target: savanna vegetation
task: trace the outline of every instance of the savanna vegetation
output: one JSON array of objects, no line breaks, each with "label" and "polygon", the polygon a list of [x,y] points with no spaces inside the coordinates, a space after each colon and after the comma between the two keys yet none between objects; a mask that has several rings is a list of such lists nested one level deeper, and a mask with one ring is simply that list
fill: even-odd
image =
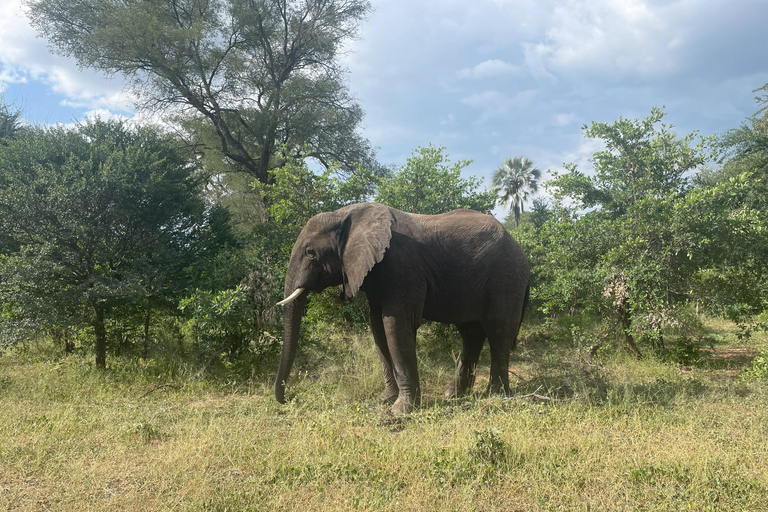
[{"label": "savanna vegetation", "polygon": [[[768,354],[766,350],[768,285],[768,85],[760,90],[758,112],[733,130],[711,137],[675,133],[659,108],[644,118],[591,123],[583,134],[603,143],[586,170],[572,164],[546,182],[532,161],[521,156],[503,161],[489,187],[463,172],[469,161],[452,162],[443,147],[422,146],[400,165],[382,166],[356,129],[363,114],[347,92],[337,57],[344,41],[353,36],[371,6],[359,1],[257,2],[116,2],[109,0],[29,1],[34,22],[57,50],[76,57],[82,65],[132,77],[144,109],[154,109],[174,130],[97,119],[68,128],[31,126],[11,105],[0,109],[0,507],[9,510],[768,510]],[[484,396],[483,369],[472,397],[446,402],[441,392],[453,374],[460,338],[450,326],[424,324],[418,346],[424,405],[408,417],[390,417],[376,399],[383,383],[362,297],[342,301],[336,289],[311,296],[287,406],[274,402],[272,388],[280,345],[282,281],[293,240],[311,215],[371,199],[411,212],[438,213],[464,207],[489,212],[502,203],[511,211],[505,224],[527,253],[532,269],[531,300],[512,367],[513,396]]]}]

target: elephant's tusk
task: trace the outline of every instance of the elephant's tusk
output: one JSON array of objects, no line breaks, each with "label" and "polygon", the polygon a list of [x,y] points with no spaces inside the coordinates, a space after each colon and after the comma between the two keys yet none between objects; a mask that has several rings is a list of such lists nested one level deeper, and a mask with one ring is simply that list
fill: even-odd
[{"label": "elephant's tusk", "polygon": [[299,287],[289,296],[276,304],[276,305],[281,306],[289,303],[293,301],[300,295],[304,292],[305,288],[301,287]]}]

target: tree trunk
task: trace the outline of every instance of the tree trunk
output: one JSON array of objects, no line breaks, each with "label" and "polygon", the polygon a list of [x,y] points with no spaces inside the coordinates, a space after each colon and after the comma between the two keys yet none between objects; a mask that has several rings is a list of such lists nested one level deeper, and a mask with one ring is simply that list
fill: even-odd
[{"label": "tree trunk", "polygon": [[631,332],[631,314],[625,301],[621,306],[619,312],[620,317],[625,336],[625,340],[627,351],[633,354],[639,359],[643,356],[637,347]]},{"label": "tree trunk", "polygon": [[100,305],[93,306],[93,345],[96,352],[96,366],[104,370],[107,366],[107,330],[104,326],[104,307]]},{"label": "tree trunk", "polygon": [[269,171],[270,161],[274,151],[275,147],[278,126],[278,122],[277,118],[281,102],[279,85],[277,87],[276,94],[271,98],[266,110],[272,117],[269,122],[266,133],[263,140],[258,164],[257,177],[262,183],[269,184],[273,183],[274,178]]},{"label": "tree trunk", "polygon": [[64,354],[69,355],[73,352],[74,348],[74,344],[69,338],[67,330],[63,328],[59,327],[54,327],[51,331],[51,335],[54,341],[57,345],[61,344],[63,346]]},{"label": "tree trunk", "polygon": [[145,312],[144,321],[144,326],[143,347],[142,356],[145,360],[148,356],[149,348],[149,332],[151,311],[148,307]]},{"label": "tree trunk", "polygon": [[94,316],[93,320],[94,334],[95,360],[97,368],[106,369],[106,331],[104,323],[104,309],[102,305],[93,305]]}]

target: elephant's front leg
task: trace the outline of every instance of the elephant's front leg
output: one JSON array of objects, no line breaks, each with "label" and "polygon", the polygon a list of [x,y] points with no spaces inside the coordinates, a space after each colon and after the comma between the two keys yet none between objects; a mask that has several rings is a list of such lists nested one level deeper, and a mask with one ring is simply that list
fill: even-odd
[{"label": "elephant's front leg", "polygon": [[393,364],[388,345],[380,307],[374,304],[370,304],[371,318],[371,328],[377,350],[382,366],[385,384],[385,388],[379,396],[379,399],[383,402],[392,404],[397,400],[399,393],[399,389],[395,378]]},{"label": "elephant's front leg", "polygon": [[394,376],[398,389],[398,396],[392,407],[392,412],[396,414],[407,414],[420,404],[420,388],[415,345],[418,322],[410,315],[389,314],[385,312],[382,319],[390,355],[392,359]]}]

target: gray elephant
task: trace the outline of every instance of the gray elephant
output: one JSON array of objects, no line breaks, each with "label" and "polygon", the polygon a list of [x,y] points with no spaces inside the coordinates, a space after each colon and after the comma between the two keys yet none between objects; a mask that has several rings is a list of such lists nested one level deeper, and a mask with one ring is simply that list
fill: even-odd
[{"label": "gray elephant", "polygon": [[372,332],[383,368],[385,387],[379,399],[392,404],[392,411],[397,414],[409,412],[421,402],[415,343],[417,330],[423,319],[455,324],[462,337],[463,348],[454,379],[445,392],[447,397],[461,396],[471,391],[475,378],[476,365],[485,340],[489,341],[491,360],[489,391],[509,393],[508,367],[510,351],[514,348],[528,297],[529,271],[527,260],[518,244],[495,218],[470,210],[458,210],[438,215],[409,214],[377,203],[360,203],[312,217],[295,242],[286,275],[284,299],[277,305],[284,305],[284,335],[281,359],[275,385],[275,394],[278,401],[284,404],[285,386],[297,349],[300,324],[309,291],[320,291],[328,287],[342,285],[345,294],[350,298],[360,291],[365,292],[370,307]]}]

